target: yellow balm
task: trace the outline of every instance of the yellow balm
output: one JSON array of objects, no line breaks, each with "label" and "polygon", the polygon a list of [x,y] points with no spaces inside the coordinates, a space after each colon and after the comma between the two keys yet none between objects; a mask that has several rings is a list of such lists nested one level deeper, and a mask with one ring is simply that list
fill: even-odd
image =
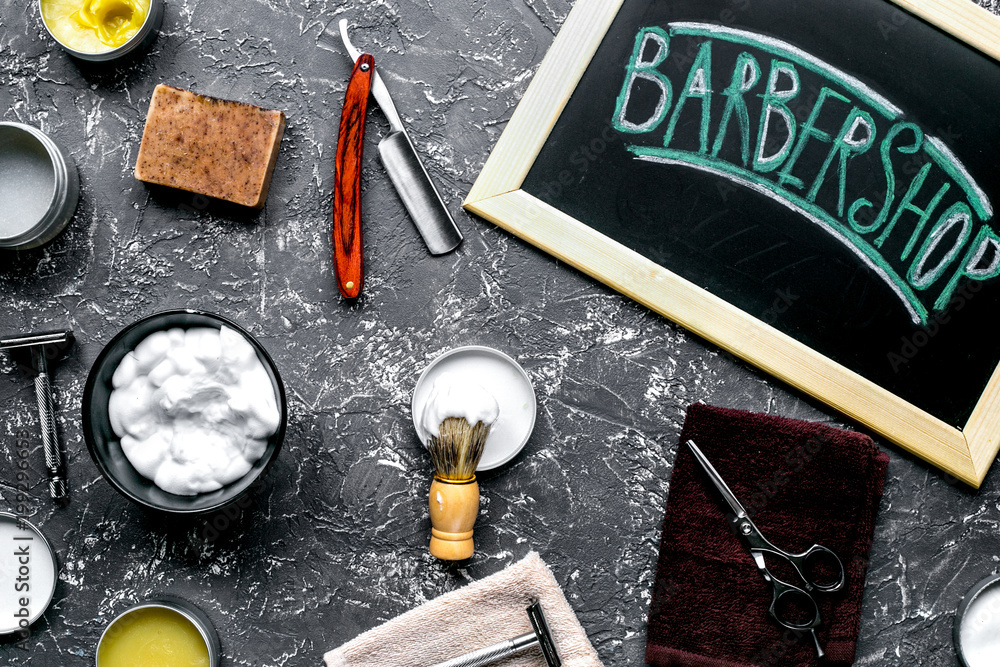
[{"label": "yellow balm", "polygon": [[146,607],[129,612],[114,622],[105,633],[99,645],[97,660],[98,667],[210,667],[209,652],[204,638],[192,622],[179,612],[163,607]]},{"label": "yellow balm", "polygon": [[101,53],[124,45],[140,30],[149,12],[151,0],[41,0],[42,16],[51,33],[64,45],[74,50],[86,53]]}]

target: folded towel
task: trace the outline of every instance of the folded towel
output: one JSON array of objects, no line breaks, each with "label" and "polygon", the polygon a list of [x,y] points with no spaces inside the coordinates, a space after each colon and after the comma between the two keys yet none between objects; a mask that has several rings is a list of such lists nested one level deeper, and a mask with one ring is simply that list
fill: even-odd
[{"label": "folded towel", "polygon": [[[860,623],[860,608],[871,543],[888,460],[865,435],[807,422],[695,404],[689,407],[680,443],[693,439],[734,492],[764,536],[784,551],[798,554],[817,542],[835,551],[844,565],[847,578],[845,589],[832,595],[815,594],[822,619],[817,635],[828,656],[823,665],[852,665]],[[820,664],[808,635],[800,637],[778,625],[767,612],[773,595],[741,541],[732,534],[723,515],[728,510],[687,447],[681,444],[672,474],[648,625],[646,661],[653,666],[746,667],[763,665],[808,666]],[[785,574],[784,579],[797,584],[797,577]],[[769,562],[776,574],[785,572]]]},{"label": "folded towel", "polygon": [[[522,560],[506,569],[457,590],[445,594],[361,635],[324,656],[327,667],[425,667],[532,631],[525,609],[534,598],[539,600],[561,659],[565,667],[596,667],[602,664],[554,577],[537,553],[531,552]],[[504,667],[545,667],[545,661],[538,646],[495,664]]]}]

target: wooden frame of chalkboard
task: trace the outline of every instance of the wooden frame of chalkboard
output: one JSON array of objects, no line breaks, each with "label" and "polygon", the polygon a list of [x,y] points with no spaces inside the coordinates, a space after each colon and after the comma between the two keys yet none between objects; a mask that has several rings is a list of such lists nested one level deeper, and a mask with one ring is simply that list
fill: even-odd
[{"label": "wooden frame of chalkboard", "polygon": [[[529,193],[521,187],[622,6],[625,0],[577,0],[462,206],[505,229],[783,381],[824,402],[969,485],[978,488],[1000,449],[1000,365],[994,368],[965,425],[957,428],[712,293]],[[1000,60],[1000,18],[966,0],[892,0],[895,4],[995,60]]]}]

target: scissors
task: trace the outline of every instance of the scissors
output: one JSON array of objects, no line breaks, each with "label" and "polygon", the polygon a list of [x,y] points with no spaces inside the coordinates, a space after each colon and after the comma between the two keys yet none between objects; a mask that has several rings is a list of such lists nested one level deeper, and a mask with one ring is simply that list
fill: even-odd
[{"label": "scissors", "polygon": [[[812,593],[830,593],[840,590],[844,585],[846,578],[844,567],[835,553],[826,547],[815,544],[801,554],[792,554],[776,547],[766,539],[748,516],[747,512],[723,479],[693,441],[688,439],[687,444],[694,456],[733,512],[726,514],[730,527],[748,549],[765,581],[771,584],[773,598],[767,613],[780,625],[795,632],[807,631],[811,634],[819,659],[825,655],[817,637],[816,629],[821,623],[819,609]],[[792,566],[804,584],[800,587],[781,580],[768,569],[764,558],[765,554],[781,558]],[[828,579],[817,577],[810,565],[815,566],[817,561],[826,559],[836,573]]]}]

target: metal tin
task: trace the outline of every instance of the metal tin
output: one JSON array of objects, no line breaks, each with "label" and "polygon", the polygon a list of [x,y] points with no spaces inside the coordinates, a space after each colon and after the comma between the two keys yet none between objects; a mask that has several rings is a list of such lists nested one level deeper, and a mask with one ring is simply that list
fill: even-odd
[{"label": "metal tin", "polygon": [[98,53],[79,51],[68,46],[62,42],[55,36],[45,20],[41,6],[42,0],[38,0],[38,9],[47,32],[58,44],[72,56],[82,60],[94,62],[105,62],[121,58],[138,50],[145,49],[154,41],[163,18],[164,4],[163,0],[151,0],[150,7],[145,20],[137,33],[124,44],[118,47]]},{"label": "metal tin", "polygon": [[1000,654],[1000,634],[997,630],[1000,626],[1000,573],[986,578],[975,585],[965,596],[956,613],[953,631],[953,642],[961,667],[994,667]]},{"label": "metal tin", "polygon": [[198,631],[205,643],[209,656],[209,667],[219,667],[221,660],[221,645],[219,637],[213,625],[207,615],[197,607],[185,600],[171,596],[162,597],[142,602],[127,609],[112,620],[101,635],[95,653],[95,667],[100,667],[100,648],[106,637],[114,633],[115,624],[129,614],[138,610],[148,608],[162,608],[177,612],[191,622]]},{"label": "metal tin", "polygon": [[420,433],[420,417],[434,382],[442,373],[447,373],[471,384],[477,384],[494,394],[500,408],[500,416],[491,429],[477,472],[491,470],[510,462],[527,443],[535,423],[537,407],[533,386],[527,374],[514,359],[496,349],[480,346],[464,346],[447,351],[433,360],[421,374],[415,386],[411,402],[411,413],[415,429]]},{"label": "metal tin", "polygon": [[[0,558],[7,562],[0,562],[0,574],[9,566],[17,568],[9,575],[23,577],[28,588],[20,591],[12,581],[9,590],[0,591],[1,595],[14,597],[22,594],[29,600],[39,600],[43,602],[25,617],[26,625],[21,623],[13,614],[9,617],[0,618],[0,636],[21,633],[26,636],[29,626],[40,618],[48,608],[53,598],[58,577],[58,565],[54,549],[42,533],[32,524],[9,512],[0,512],[0,523],[17,528],[25,533],[24,537],[18,536],[17,540],[27,538],[23,543],[19,541],[1,545]],[[51,559],[52,575],[50,582],[39,578],[38,558]],[[25,544],[27,563],[21,563],[17,556],[21,544]],[[22,564],[28,569],[27,573],[18,572]],[[0,575],[0,580],[6,578]]]},{"label": "metal tin", "polygon": [[13,122],[0,122],[0,248],[23,250],[33,248],[49,242],[65,228],[75,212],[79,196],[79,178],[75,164],[70,156],[42,131],[32,126]]}]

